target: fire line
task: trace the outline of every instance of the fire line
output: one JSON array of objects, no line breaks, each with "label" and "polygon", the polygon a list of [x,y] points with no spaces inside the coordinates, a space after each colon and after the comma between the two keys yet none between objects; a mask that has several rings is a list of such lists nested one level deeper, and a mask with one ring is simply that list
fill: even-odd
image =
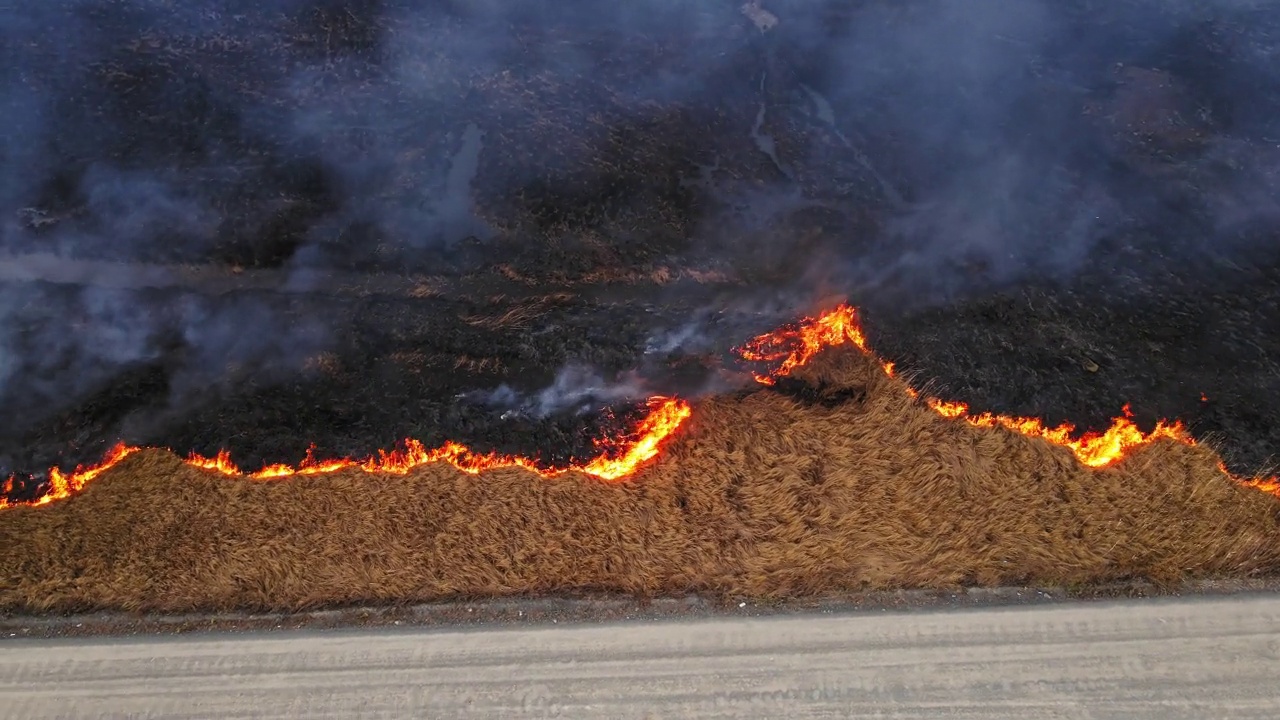
[{"label": "fire line", "polygon": [[[1050,428],[1042,420],[989,413],[973,414],[966,404],[925,397],[924,403],[944,418],[961,420],[978,427],[1000,427],[1070,449],[1082,464],[1095,468],[1105,467],[1119,460],[1136,447],[1164,438],[1195,446],[1196,442],[1181,422],[1161,420],[1150,433],[1143,433],[1133,421],[1130,406],[1124,405],[1122,416],[1113,419],[1111,426],[1102,432],[1090,432],[1077,436],[1077,429],[1070,422]],[[805,364],[822,349],[849,343],[868,355],[875,356],[867,343],[856,308],[844,304],[818,317],[807,317],[792,325],[753,338],[737,350],[745,360],[777,363],[772,371],[754,376],[760,384],[771,385]],[[1219,462],[1220,469],[1237,482],[1267,492],[1280,495],[1280,477],[1262,478],[1240,478],[1233,475]],[[895,377],[895,363],[881,361],[880,365],[886,376]],[[908,386],[905,391],[913,398],[919,398],[919,392]]]},{"label": "fire line", "polygon": [[[403,448],[390,451],[380,450],[377,455],[361,460],[346,459],[316,460],[311,449],[296,468],[282,464],[269,465],[253,473],[245,473],[232,462],[229,451],[223,450],[210,458],[193,453],[185,460],[188,465],[230,476],[262,480],[302,475],[326,474],[352,468],[371,474],[406,474],[418,466],[436,462],[445,462],[466,473],[475,474],[502,468],[524,468],[548,479],[576,471],[607,481],[622,480],[657,455],[663,442],[693,414],[690,405],[682,399],[656,396],[648,400],[648,412],[632,432],[620,438],[607,438],[596,442],[601,453],[587,463],[560,468],[543,468],[531,459],[518,456],[476,452],[457,442],[447,442],[439,448],[428,449],[419,441],[407,438]],[[29,503],[12,503],[0,497],[0,510],[17,505],[40,506],[69,497],[80,491],[90,481],[142,448],[121,443],[112,448],[100,463],[65,473],[57,468],[51,469],[49,488],[44,495]]]},{"label": "fire line", "polygon": [[[690,404],[682,399],[657,396],[648,400],[648,413],[631,432],[621,437],[597,441],[599,455],[586,463],[558,468],[541,467],[535,460],[519,456],[476,452],[454,441],[431,450],[412,438],[404,441],[403,447],[361,460],[345,459],[317,460],[311,449],[297,467],[281,464],[269,465],[253,473],[242,472],[225,449],[211,458],[193,454],[185,460],[189,465],[230,476],[262,480],[356,469],[371,474],[405,474],[422,465],[443,461],[471,475],[502,468],[522,468],[548,478],[576,471],[607,481],[624,480],[658,455],[664,442],[674,434],[693,413]],[[1128,405],[1106,431],[1079,434],[1069,422],[1051,428],[1038,419],[984,413],[975,414],[964,404],[925,397],[923,403],[941,416],[986,428],[999,427],[1068,448],[1082,464],[1097,469],[1116,462],[1135,448],[1163,438],[1195,446],[1196,442],[1181,422],[1160,421],[1150,433],[1143,433],[1132,420]],[[849,344],[873,358],[855,308],[844,303],[829,312],[802,320],[750,340],[735,350],[743,360],[772,365],[772,371],[752,374],[758,383],[769,386],[803,366],[824,349]],[[0,501],[0,510],[19,505],[42,506],[74,495],[95,478],[142,448],[121,443],[112,448],[98,465],[80,466],[70,473],[51,468],[47,492],[33,501],[15,504],[7,500],[15,478],[9,478]],[[1280,496],[1280,478],[1242,478],[1231,475],[1220,462],[1219,467],[1229,477],[1243,485]],[[880,361],[882,372],[894,378],[894,363]],[[913,398],[919,398],[919,392],[906,385],[905,391]]]}]

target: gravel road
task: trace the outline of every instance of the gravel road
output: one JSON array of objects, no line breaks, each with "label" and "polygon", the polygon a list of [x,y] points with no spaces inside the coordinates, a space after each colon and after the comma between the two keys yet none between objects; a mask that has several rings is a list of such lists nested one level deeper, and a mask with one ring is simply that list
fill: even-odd
[{"label": "gravel road", "polygon": [[18,640],[0,644],[0,716],[17,718],[80,717],[844,717],[1190,718],[1280,716],[1280,690],[1271,677],[1280,655],[1280,595],[1061,604],[1037,607],[819,615],[457,630],[403,630],[221,634],[150,639]]}]

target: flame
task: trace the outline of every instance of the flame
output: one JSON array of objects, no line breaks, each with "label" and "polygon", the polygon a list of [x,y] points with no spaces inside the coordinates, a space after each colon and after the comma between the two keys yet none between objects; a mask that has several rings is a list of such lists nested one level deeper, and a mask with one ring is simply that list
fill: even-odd
[{"label": "flame", "polygon": [[[765,385],[775,385],[777,380],[807,363],[812,357],[825,348],[850,342],[864,352],[870,352],[858,319],[856,309],[847,305],[843,305],[821,316],[804,318],[799,322],[759,336],[750,340],[736,351],[745,360],[753,362],[776,363],[775,368],[763,374],[752,373],[756,380]],[[886,372],[892,375],[892,364],[888,364]]]},{"label": "flame", "polygon": [[1056,427],[1048,427],[1040,419],[998,415],[990,413],[972,415],[965,404],[929,398],[925,402],[936,412],[946,418],[960,418],[977,427],[1004,427],[1021,434],[1038,437],[1071,450],[1082,464],[1092,467],[1103,467],[1119,460],[1132,449],[1160,438],[1165,438],[1189,444],[1195,443],[1180,422],[1159,421],[1152,432],[1144,433],[1132,422],[1130,406],[1124,405],[1123,416],[1114,418],[1110,427],[1101,433],[1094,432],[1075,437],[1076,427],[1068,422]]},{"label": "flame", "polygon": [[620,445],[626,449],[616,457],[611,457],[609,453],[603,453],[582,468],[583,472],[606,480],[622,478],[631,473],[635,468],[658,455],[660,443],[682,425],[692,414],[691,407],[684,401],[668,398],[656,398],[657,402],[651,401],[651,411],[640,424],[632,437],[621,443],[602,443],[616,447]]},{"label": "flame", "polygon": [[5,483],[4,496],[0,498],[0,510],[19,504],[34,506],[45,505],[68,497],[80,491],[85,485],[141,448],[120,443],[110,449],[99,463],[88,466],[81,465],[76,467],[74,471],[67,473],[55,467],[49,471],[49,489],[40,497],[28,503],[12,503],[8,499],[14,485],[14,477],[9,477]]},{"label": "flame", "polygon": [[[1142,432],[1133,421],[1130,407],[1125,404],[1122,416],[1113,419],[1111,426],[1104,431],[1077,435],[1077,428],[1069,423],[1050,428],[1042,420],[989,413],[973,414],[966,404],[926,397],[925,404],[944,418],[961,420],[978,427],[1003,427],[1014,432],[1038,438],[1069,449],[1082,464],[1096,468],[1104,467],[1118,461],[1135,448],[1164,438],[1191,445],[1196,444],[1182,423],[1160,420],[1149,434]],[[759,383],[771,385],[809,361],[819,352],[828,347],[850,344],[870,356],[875,356],[869,347],[855,308],[844,303],[835,309],[815,317],[808,317],[776,331],[757,336],[738,349],[738,354],[747,361],[778,363],[774,369],[763,374],[752,373]],[[1247,486],[1280,495],[1280,477],[1239,479],[1220,466],[1227,475]],[[895,363],[880,361],[881,369],[888,377],[896,377]],[[918,391],[907,385],[906,392],[912,398],[920,397]]]},{"label": "flame", "polygon": [[[445,462],[470,475],[501,468],[521,468],[549,478],[576,471],[607,481],[623,479],[659,454],[662,445],[693,413],[688,403],[678,398],[656,397],[649,399],[647,415],[632,432],[620,438],[597,441],[598,456],[583,464],[547,469],[531,459],[518,456],[476,452],[454,441],[430,450],[418,440],[406,439],[399,448],[361,460],[345,459],[316,460],[313,447],[298,465],[272,464],[252,473],[244,473],[224,449],[211,458],[193,454],[186,459],[188,465],[226,475],[260,480],[330,473],[353,468],[372,474],[403,474],[428,463]],[[1085,466],[1098,468],[1113,464],[1135,448],[1163,438],[1195,446],[1195,441],[1180,422],[1161,421],[1147,434],[1134,424],[1128,405],[1105,431],[1079,434],[1069,422],[1052,428],[1039,419],[983,413],[974,415],[966,404],[925,397],[925,405],[944,418],[961,420],[978,427],[999,427],[1065,447]],[[773,370],[752,374],[760,384],[773,385],[828,347],[850,344],[873,358],[855,308],[845,303],[826,313],[805,319],[751,339],[736,351],[744,360],[772,364]],[[55,467],[49,474],[49,491],[27,504],[8,501],[15,478],[9,477],[0,496],[0,510],[19,504],[40,506],[65,498],[81,490],[87,483],[141,448],[118,444],[97,465],[78,467],[68,474]],[[1280,478],[1238,478],[1220,464],[1222,471],[1240,484],[1280,496]],[[895,363],[880,361],[881,370],[889,377],[896,377]],[[906,385],[905,393],[918,399],[918,391]]]},{"label": "flame", "polygon": [[[1280,496],[1280,476],[1272,476],[1268,478],[1234,478],[1243,485],[1262,492]],[[1223,464],[1218,465],[1222,471],[1230,477],[1232,475]]]},{"label": "flame", "polygon": [[186,463],[202,469],[218,471],[228,475],[241,475],[242,473],[236,465],[231,461],[230,451],[222,450],[213,458],[207,458],[192,452]]},{"label": "flame", "polygon": [[[518,456],[476,452],[457,442],[449,442],[432,450],[413,438],[405,440],[402,448],[390,451],[380,450],[376,455],[363,460],[343,459],[317,460],[312,447],[296,468],[285,464],[269,465],[255,472],[246,474],[233,462],[228,451],[222,450],[212,458],[193,453],[184,461],[191,466],[231,476],[262,480],[302,475],[317,475],[353,468],[372,474],[405,474],[420,466],[437,462],[445,462],[466,473],[475,474],[501,468],[523,468],[546,478],[556,477],[576,471],[607,481],[619,480],[630,475],[658,454],[664,441],[679,429],[693,412],[685,400],[657,396],[648,400],[648,413],[632,432],[621,438],[597,441],[598,456],[583,464],[557,468],[543,468],[531,459]],[[49,490],[38,499],[27,503],[13,503],[7,500],[14,480],[11,476],[5,484],[4,496],[0,498],[0,510],[16,505],[40,506],[68,497],[80,491],[89,482],[141,448],[118,444],[99,463],[90,467],[80,466],[68,474],[57,468],[51,469]]]},{"label": "flame", "polygon": [[[270,479],[301,475],[323,474],[353,468],[372,474],[406,474],[417,467],[434,462],[445,462],[466,473],[475,474],[502,468],[522,468],[549,478],[577,471],[605,480],[618,480],[631,474],[658,454],[662,442],[676,431],[693,413],[687,402],[676,398],[655,397],[648,400],[649,412],[632,433],[621,439],[605,439],[597,442],[598,456],[584,464],[560,468],[542,468],[533,460],[519,456],[476,452],[457,442],[448,442],[432,450],[413,438],[405,440],[401,449],[390,451],[380,450],[377,455],[363,460],[341,459],[317,461],[312,447],[297,468],[282,464],[269,465],[247,476],[254,479]],[[229,452],[223,451],[212,459],[193,454],[188,460],[191,465],[233,476],[245,474],[230,460]]]}]

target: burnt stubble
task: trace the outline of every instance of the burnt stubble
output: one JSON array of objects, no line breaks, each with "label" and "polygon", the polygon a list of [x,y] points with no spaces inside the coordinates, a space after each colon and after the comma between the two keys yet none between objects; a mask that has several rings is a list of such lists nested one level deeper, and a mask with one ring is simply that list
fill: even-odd
[{"label": "burnt stubble", "polygon": [[[995,3],[837,1],[768,3],[780,23],[764,33],[730,3],[645,2],[640,9],[605,10],[593,3],[270,2],[206,4],[103,0],[1,10],[5,41],[2,220],[4,251],[106,263],[70,282],[15,269],[0,282],[0,397],[8,411],[0,431],[0,473],[18,472],[17,494],[34,492],[46,467],[94,461],[116,440],[206,454],[228,447],[242,467],[297,460],[313,443],[319,456],[363,456],[408,437],[564,461],[582,457],[648,394],[751,388],[749,377],[724,356],[733,345],[838,295],[863,307],[872,346],[920,383],[975,408],[1101,428],[1129,402],[1141,424],[1180,417],[1246,475],[1269,468],[1280,443],[1280,279],[1277,256],[1280,91],[1272,59],[1280,18],[1264,3],[1055,2],[1003,13]],[[473,399],[505,384],[519,397],[546,390],[570,364],[593,368],[600,391],[538,413]],[[160,265],[164,288],[121,279],[142,264]],[[638,368],[643,376],[634,393],[609,392]],[[820,389],[793,392],[823,405],[838,402]]]}]

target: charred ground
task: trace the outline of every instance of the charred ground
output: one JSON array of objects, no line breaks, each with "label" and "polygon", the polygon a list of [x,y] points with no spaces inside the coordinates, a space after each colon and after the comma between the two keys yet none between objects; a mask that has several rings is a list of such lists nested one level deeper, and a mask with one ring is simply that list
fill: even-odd
[{"label": "charred ground", "polygon": [[[296,1],[259,4],[54,3],[34,14],[5,9],[7,114],[37,117],[45,129],[5,131],[3,204],[4,249],[15,259],[45,252],[107,268],[69,282],[14,270],[0,284],[5,342],[0,474],[37,472],[14,489],[19,498],[36,491],[44,467],[94,460],[115,440],[209,454],[228,447],[242,467],[298,459],[312,442],[320,455],[363,455],[410,435],[430,445],[449,439],[556,461],[590,454],[591,438],[629,418],[626,402],[576,404],[541,417],[463,398],[501,385],[536,393],[572,363],[658,391],[696,393],[713,378],[734,387],[729,347],[836,294],[863,306],[872,346],[945,396],[984,409],[1099,427],[1129,402],[1142,422],[1177,416],[1222,450],[1233,470],[1250,474],[1270,464],[1280,443],[1280,280],[1273,190],[1280,186],[1280,89],[1259,66],[1280,30],[1275,11],[1222,2],[1203,12],[1155,2],[1059,2],[1031,39],[977,24],[916,63],[908,41],[877,49],[868,32],[929,40],[936,2],[769,3],[780,24],[763,33],[731,4],[656,3],[642,20],[579,3],[512,2],[491,13],[445,3]],[[141,263],[161,264],[159,283],[128,280]],[[955,89],[943,67],[981,65]]]}]

